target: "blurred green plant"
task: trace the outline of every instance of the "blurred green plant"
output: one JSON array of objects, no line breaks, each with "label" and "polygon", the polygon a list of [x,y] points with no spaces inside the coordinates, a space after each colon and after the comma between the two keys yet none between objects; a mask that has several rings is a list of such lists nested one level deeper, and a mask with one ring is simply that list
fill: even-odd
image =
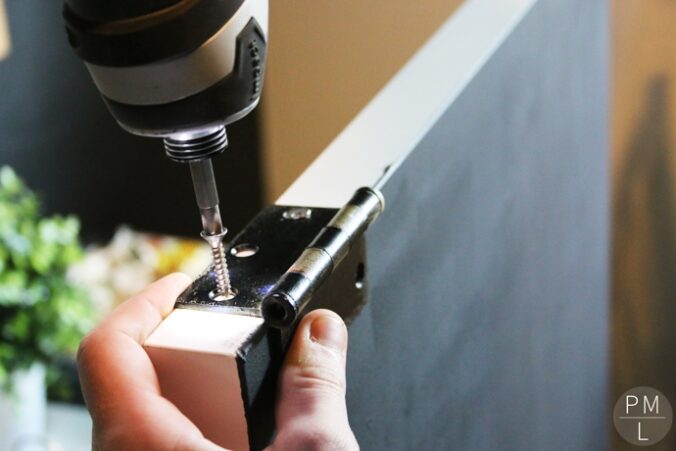
[{"label": "blurred green plant", "polygon": [[66,354],[72,355],[84,334],[92,327],[93,309],[84,291],[69,281],[67,275],[68,267],[82,257],[83,252],[78,239],[79,231],[79,220],[72,216],[40,217],[38,198],[25,184],[10,167],[5,166],[0,170],[0,384],[5,390],[9,389],[10,374],[14,371],[27,368],[37,361],[45,364],[49,374],[54,374],[55,359]]}]

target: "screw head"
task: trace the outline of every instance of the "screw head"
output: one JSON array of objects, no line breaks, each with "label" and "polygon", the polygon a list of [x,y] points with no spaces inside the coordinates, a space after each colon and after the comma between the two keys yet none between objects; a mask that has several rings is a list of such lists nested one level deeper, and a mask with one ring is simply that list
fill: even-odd
[{"label": "screw head", "polygon": [[224,228],[221,233],[212,235],[207,235],[204,231],[200,233],[200,236],[209,244],[211,248],[215,248],[219,247],[222,243],[224,238],[227,234],[228,230]]}]

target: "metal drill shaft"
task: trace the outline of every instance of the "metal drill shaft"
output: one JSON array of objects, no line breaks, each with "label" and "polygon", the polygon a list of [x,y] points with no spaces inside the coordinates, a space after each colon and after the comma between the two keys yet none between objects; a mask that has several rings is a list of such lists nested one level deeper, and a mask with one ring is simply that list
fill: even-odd
[{"label": "metal drill shaft", "polygon": [[207,241],[211,248],[213,259],[213,267],[216,278],[216,297],[229,298],[233,297],[233,291],[231,286],[225,250],[223,244],[223,239],[227,232],[222,223],[220,212],[218,194],[211,159],[204,159],[189,163],[197,202],[201,214],[203,229],[201,236]]},{"label": "metal drill shaft", "polygon": [[212,163],[210,159],[194,161],[189,163],[196,200],[201,213],[203,230],[206,235],[218,235],[222,233],[224,229],[221,219],[219,204],[219,198]]}]

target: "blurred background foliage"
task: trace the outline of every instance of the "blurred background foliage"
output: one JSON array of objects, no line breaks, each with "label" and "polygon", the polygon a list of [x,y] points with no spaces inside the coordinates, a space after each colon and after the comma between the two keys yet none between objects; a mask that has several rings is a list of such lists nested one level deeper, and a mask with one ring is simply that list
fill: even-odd
[{"label": "blurred background foliage", "polygon": [[41,216],[41,200],[8,165],[0,168],[0,387],[9,390],[12,372],[29,368],[34,362],[46,365],[50,399],[81,402],[74,363],[74,356],[79,342],[98,320],[119,304],[155,280],[171,272],[180,271],[196,278],[210,262],[210,251],[201,240],[191,240],[162,235],[137,232],[126,226],[120,226],[110,241],[102,245],[91,243],[84,249],[81,244],[79,219],[72,215]]},{"label": "blurred background foliage", "polygon": [[85,290],[70,280],[67,274],[70,266],[82,258],[83,250],[79,242],[79,220],[73,216],[62,216],[40,217],[39,199],[25,184],[9,166],[0,168],[0,384],[7,387],[10,372],[27,368],[37,362],[45,364],[49,371],[55,369],[54,362],[60,356],[73,354],[81,338],[92,327],[95,314]]}]

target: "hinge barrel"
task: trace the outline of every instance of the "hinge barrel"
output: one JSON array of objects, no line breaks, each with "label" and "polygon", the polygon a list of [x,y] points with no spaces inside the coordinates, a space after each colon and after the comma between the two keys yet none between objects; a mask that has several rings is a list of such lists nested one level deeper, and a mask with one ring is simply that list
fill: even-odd
[{"label": "hinge barrel", "polygon": [[266,322],[273,327],[282,328],[292,325],[311,299],[312,295],[340,263],[349,252],[351,247],[363,234],[368,227],[385,209],[385,201],[383,195],[376,189],[365,187],[359,189],[345,206],[339,210],[327,226],[323,228],[317,236],[265,297],[262,303],[262,313]]}]

